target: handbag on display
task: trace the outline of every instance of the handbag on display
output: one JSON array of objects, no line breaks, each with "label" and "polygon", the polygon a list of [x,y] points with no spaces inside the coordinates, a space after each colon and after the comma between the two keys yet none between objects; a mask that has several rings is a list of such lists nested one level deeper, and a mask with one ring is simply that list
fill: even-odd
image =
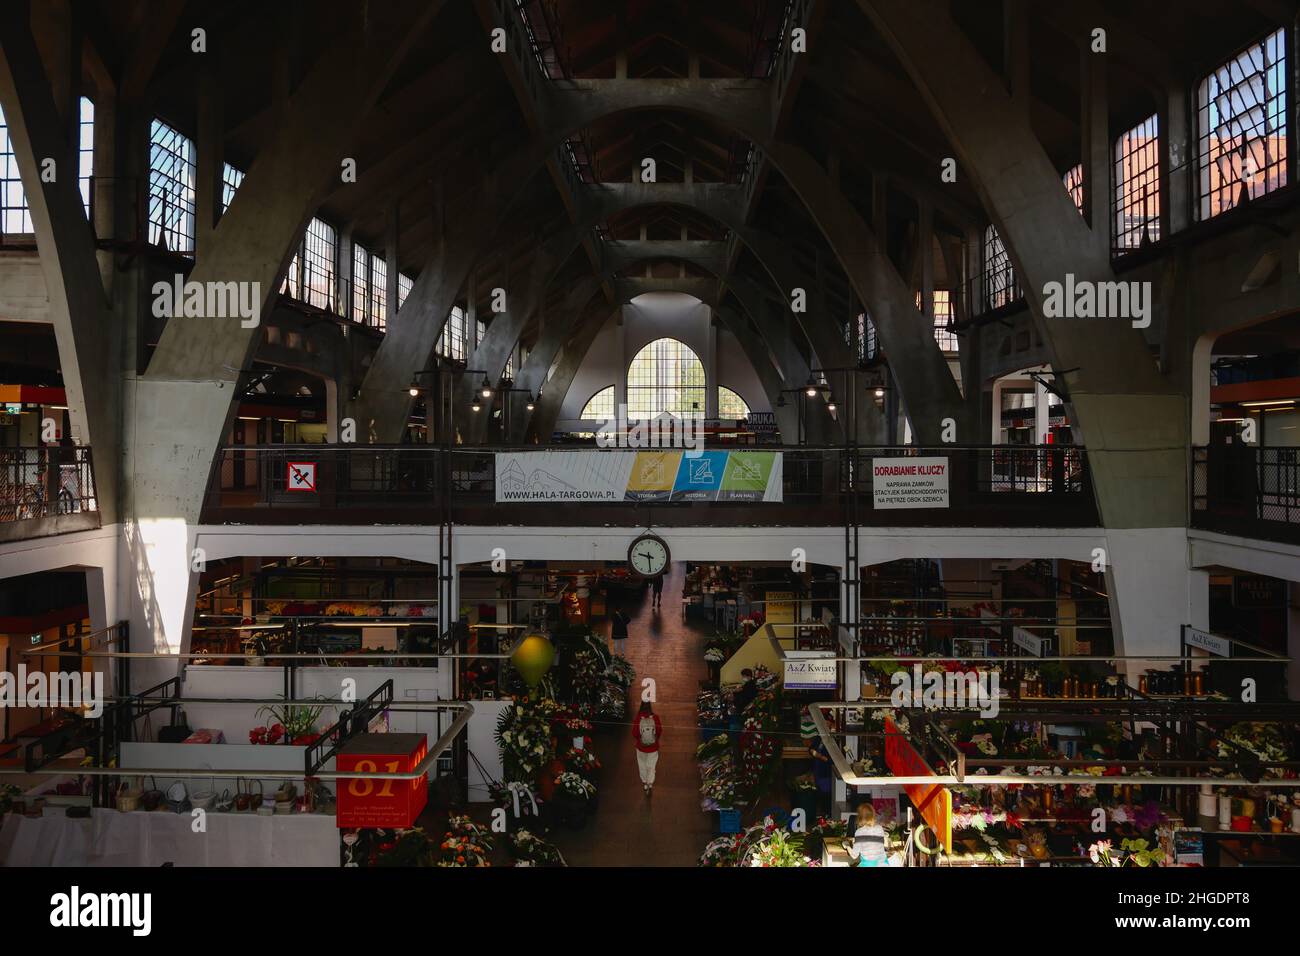
[{"label": "handbag on display", "polygon": [[163,727],[158,734],[158,743],[182,743],[190,736],[192,732],[188,724],[184,710],[178,707],[174,712],[172,724]]},{"label": "handbag on display", "polygon": [[142,808],[147,811],[152,811],[157,809],[161,804],[164,798],[163,792],[157,788],[154,776],[149,776],[150,787],[142,792],[140,800]]},{"label": "handbag on display", "polygon": [[216,799],[215,806],[215,810],[219,812],[230,812],[234,809],[235,799],[228,787],[223,789],[221,795]]},{"label": "handbag on display", "polygon": [[167,806],[172,812],[181,813],[190,807],[187,787],[183,781],[178,780],[169,787],[165,796]]},{"label": "handbag on display", "polygon": [[247,788],[247,783],[242,777],[237,779],[237,791],[234,803],[234,810],[241,813],[249,811],[251,806],[251,793]]},{"label": "handbag on display", "polygon": [[138,786],[134,787],[127,781],[123,781],[116,794],[115,803],[117,809],[122,812],[128,812],[139,810],[141,806],[142,789]]},{"label": "handbag on display", "polygon": [[209,810],[213,809],[217,801],[217,794],[215,790],[215,778],[210,777],[207,788],[202,790],[196,790],[191,796],[191,806],[196,809]]}]

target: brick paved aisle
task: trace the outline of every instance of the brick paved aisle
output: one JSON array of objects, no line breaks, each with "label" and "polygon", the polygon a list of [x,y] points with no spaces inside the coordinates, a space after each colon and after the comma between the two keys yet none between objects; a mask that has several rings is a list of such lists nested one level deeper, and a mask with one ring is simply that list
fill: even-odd
[{"label": "brick paved aisle", "polygon": [[694,753],[700,737],[696,726],[696,695],[708,671],[703,659],[703,632],[682,621],[681,596],[686,566],[674,563],[664,585],[661,610],[652,613],[650,591],[646,588],[641,605],[626,608],[631,618],[627,653],[637,672],[629,707],[629,719],[640,699],[640,679],[649,676],[656,680],[658,700],[655,708],[665,729],[653,797],[644,796],[637,771],[630,721],[599,728],[593,743],[604,766],[599,779],[599,807],[592,821],[581,831],[559,831],[552,835],[571,866],[693,866],[713,833],[716,815],[700,811],[699,780]]}]

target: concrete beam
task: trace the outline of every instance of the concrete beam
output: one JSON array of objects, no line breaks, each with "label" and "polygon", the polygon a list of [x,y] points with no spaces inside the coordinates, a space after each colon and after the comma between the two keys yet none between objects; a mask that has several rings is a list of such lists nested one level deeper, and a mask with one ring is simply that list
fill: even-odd
[{"label": "concrete beam", "polygon": [[1186,406],[1178,386],[1158,372],[1141,332],[1126,318],[1098,319],[1046,318],[1043,309],[1048,283],[1065,283],[1067,274],[1087,283],[1114,282],[1110,263],[1060,184],[1060,179],[1028,121],[954,21],[946,5],[936,0],[857,0],[901,60],[953,144],[966,175],[970,176],[1007,246],[1031,309],[1070,395],[1076,421],[1087,444],[1098,499],[1107,527],[1163,527],[1186,526]]},{"label": "concrete beam", "polygon": [[[0,99],[36,234],[40,266],[45,282],[49,318],[54,326],[74,436],[94,449],[98,503],[104,525],[118,520],[118,474],[116,465],[121,439],[119,414],[122,387],[111,359],[119,354],[121,339],[110,312],[97,261],[94,239],[83,205],[75,166],[66,157],[71,155],[66,126],[55,103],[31,30],[27,3],[13,3],[0,6]],[[42,162],[54,160],[54,181],[44,181]]]}]

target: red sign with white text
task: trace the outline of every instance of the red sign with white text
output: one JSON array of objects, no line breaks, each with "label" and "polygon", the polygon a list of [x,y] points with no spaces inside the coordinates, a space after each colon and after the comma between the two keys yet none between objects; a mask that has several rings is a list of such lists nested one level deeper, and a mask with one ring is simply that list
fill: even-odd
[{"label": "red sign with white text", "polygon": [[[339,778],[336,805],[336,825],[340,828],[411,828],[428,801],[428,778],[426,774],[414,780],[396,780],[353,778]],[[413,771],[427,755],[427,737],[423,734],[398,733],[394,734],[361,734],[346,743],[336,758],[336,769],[341,773],[352,771],[383,773],[401,773]]]}]

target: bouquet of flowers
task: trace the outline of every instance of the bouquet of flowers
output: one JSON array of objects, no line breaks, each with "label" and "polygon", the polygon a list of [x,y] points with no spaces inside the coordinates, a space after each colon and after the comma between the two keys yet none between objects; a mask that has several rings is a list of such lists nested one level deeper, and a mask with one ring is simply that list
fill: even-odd
[{"label": "bouquet of flowers", "polygon": [[802,852],[802,839],[794,836],[783,830],[776,829],[766,839],[753,846],[747,855],[748,863],[751,867],[807,867],[817,865]]},{"label": "bouquet of flowers", "polygon": [[1288,760],[1286,741],[1279,725],[1255,722],[1242,722],[1233,725],[1224,732],[1217,744],[1217,751],[1220,759],[1231,759],[1237,755],[1232,745],[1246,750],[1264,762],[1279,762]]},{"label": "bouquet of flowers", "polygon": [[555,783],[560,791],[582,800],[588,800],[595,796],[596,790],[595,785],[577,773],[566,771],[559,774],[555,779]]},{"label": "bouquet of flowers", "polygon": [[622,720],[626,715],[626,703],[627,688],[607,680],[602,689],[599,703],[598,712],[601,717],[616,720]]},{"label": "bouquet of flowers", "polygon": [[582,749],[569,748],[562,757],[562,761],[568,770],[588,777],[602,766],[598,758],[587,746]]},{"label": "bouquet of flowers", "polygon": [[700,792],[702,799],[702,809],[707,811],[723,808],[732,808],[736,806],[740,797],[734,760],[727,752],[701,765],[702,781]]},{"label": "bouquet of flowers", "polygon": [[717,690],[706,690],[699,694],[697,700],[698,719],[701,724],[708,723],[716,723],[724,720],[726,712],[726,703],[723,695]]},{"label": "bouquet of flowers", "polygon": [[730,739],[727,733],[719,733],[698,746],[696,752],[697,760],[704,761],[721,755],[730,751]]},{"label": "bouquet of flowers", "polygon": [[725,659],[725,655],[721,648],[715,647],[711,647],[705,650],[704,657],[705,661],[711,663],[722,663]]},{"label": "bouquet of flowers", "polygon": [[445,834],[438,848],[439,851],[435,865],[439,867],[464,867],[491,866],[486,856],[492,847],[491,841],[482,833],[481,828],[474,826],[473,830],[458,831],[454,828]]},{"label": "bouquet of flowers", "polygon": [[737,865],[738,852],[744,838],[743,834],[732,834],[719,837],[711,841],[705,848],[697,864],[702,867],[733,867]]},{"label": "bouquet of flowers", "polygon": [[581,650],[572,655],[572,685],[574,697],[578,700],[590,703],[598,700],[604,681],[605,664],[592,650]]},{"label": "bouquet of flowers", "polygon": [[1092,844],[1088,849],[1088,856],[1094,865],[1114,867],[1129,866],[1146,867],[1154,865],[1158,866],[1163,864],[1164,854],[1160,848],[1148,849],[1148,842],[1144,839],[1123,839],[1118,851],[1114,850],[1111,840],[1105,840]]},{"label": "bouquet of flowers", "polygon": [[555,759],[551,730],[551,717],[556,707],[549,699],[526,696],[516,700],[514,706],[503,708],[496,730],[496,738],[501,750],[506,779],[534,782],[539,771]]},{"label": "bouquet of flowers", "polygon": [[624,690],[630,687],[635,675],[634,667],[626,657],[615,654],[611,658],[605,672],[607,680]]},{"label": "bouquet of flowers", "polygon": [[525,829],[521,829],[510,835],[510,849],[512,854],[522,865],[545,866],[567,866],[559,850],[553,844]]}]

